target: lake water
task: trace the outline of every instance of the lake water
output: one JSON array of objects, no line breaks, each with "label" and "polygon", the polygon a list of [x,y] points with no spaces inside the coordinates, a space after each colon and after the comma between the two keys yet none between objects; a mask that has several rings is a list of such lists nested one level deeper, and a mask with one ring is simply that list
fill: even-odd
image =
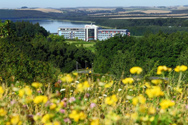
[{"label": "lake water", "polygon": [[[73,27],[80,28],[85,27],[83,26],[87,24],[85,23],[76,23],[64,21],[52,20],[43,20],[33,19],[29,20],[23,19],[25,21],[29,21],[33,23],[34,24],[38,22],[40,25],[41,26],[45,28],[45,29],[51,33],[57,33],[59,27]],[[11,20],[14,22],[19,21],[23,21],[19,19],[17,20]]]}]

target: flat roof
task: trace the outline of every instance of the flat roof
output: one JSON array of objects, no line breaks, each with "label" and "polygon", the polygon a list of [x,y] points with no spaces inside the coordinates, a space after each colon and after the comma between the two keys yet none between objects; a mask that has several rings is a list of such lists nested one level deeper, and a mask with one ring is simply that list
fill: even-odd
[{"label": "flat roof", "polygon": [[127,31],[129,29],[98,29],[98,31]]}]

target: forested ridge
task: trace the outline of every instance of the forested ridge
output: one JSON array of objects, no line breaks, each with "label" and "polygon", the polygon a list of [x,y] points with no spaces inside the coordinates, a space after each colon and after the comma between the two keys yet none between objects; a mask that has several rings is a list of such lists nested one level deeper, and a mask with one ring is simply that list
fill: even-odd
[{"label": "forested ridge", "polygon": [[14,23],[10,21],[5,21],[7,22],[1,23],[0,46],[0,63],[1,61],[0,69],[1,69],[0,73],[4,79],[7,79],[14,76],[17,79],[29,81],[38,80],[42,81],[49,80],[56,80],[57,74],[61,72],[70,72],[76,69],[76,61],[78,64],[79,68],[84,68],[86,60],[88,62],[88,66],[92,66],[91,65],[93,61],[94,54],[82,47],[77,47],[73,45],[68,44],[64,42],[65,40],[63,36],[58,36],[51,34],[51,35],[42,27],[37,24],[33,24],[28,22],[18,22]]},{"label": "forested ridge", "polygon": [[[170,67],[174,67],[177,65],[184,64],[188,64],[187,57],[188,33],[186,32],[178,32],[170,34],[160,32],[156,34],[147,34],[144,36],[140,38],[131,37],[127,36],[117,36],[113,38],[109,39],[105,41],[101,41],[96,44],[96,54],[94,62],[94,70],[97,72],[104,73],[113,74],[119,77],[121,76],[123,72],[125,76],[130,73],[126,70],[134,66],[139,66],[144,68],[145,70],[143,73],[147,74],[152,68],[156,68],[156,66],[161,65],[165,65]],[[154,74],[149,74],[152,75],[156,75]]]}]

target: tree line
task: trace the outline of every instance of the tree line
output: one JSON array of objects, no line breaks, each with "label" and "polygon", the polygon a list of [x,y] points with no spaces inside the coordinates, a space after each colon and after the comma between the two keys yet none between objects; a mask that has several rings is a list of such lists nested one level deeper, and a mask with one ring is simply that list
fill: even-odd
[{"label": "tree line", "polygon": [[2,32],[0,40],[0,76],[6,79],[10,79],[13,77],[20,80],[26,80],[26,82],[31,82],[34,80],[38,81],[55,80],[60,72],[70,72],[76,69],[76,61],[80,68],[85,68],[85,62],[89,62],[87,66],[91,67],[92,61],[93,63],[94,54],[90,51],[82,47],[77,47],[73,45],[65,43],[65,40],[63,36],[59,36],[50,34],[42,27],[38,24],[33,24],[29,22],[16,22],[16,23],[9,21],[3,22],[5,23],[0,23],[3,28],[1,29],[6,32]]},{"label": "tree line", "polygon": [[[161,65],[165,65],[169,67],[174,67],[181,64],[187,65],[188,63],[187,57],[188,49],[188,32],[179,32],[168,34],[169,33],[158,32],[157,34],[153,34],[151,33],[139,38],[134,37],[130,36],[123,36],[119,35],[109,39],[105,41],[101,41],[96,43],[96,55],[94,61],[94,70],[95,72],[99,72],[104,74],[108,73],[109,74],[113,74],[118,77],[125,76],[129,74],[129,69],[134,66],[139,66],[143,68],[144,70],[143,74],[146,74],[154,68],[155,70],[157,66]],[[149,75],[156,75],[154,72]]]}]

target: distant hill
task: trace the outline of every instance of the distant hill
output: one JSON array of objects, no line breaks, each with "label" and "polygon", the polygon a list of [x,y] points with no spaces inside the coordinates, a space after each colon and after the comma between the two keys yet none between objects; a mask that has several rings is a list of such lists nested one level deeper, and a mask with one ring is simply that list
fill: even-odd
[{"label": "distant hill", "polygon": [[63,8],[59,9],[49,8],[31,8],[23,7],[19,9],[0,9],[0,19],[10,19],[31,18],[36,18],[57,19],[63,20],[80,21],[94,21],[98,19],[147,19],[168,18],[188,18],[188,9],[187,5],[183,6],[167,7],[162,6],[156,7],[121,7],[123,8],[115,7],[108,8],[104,7],[97,7],[71,8]]},{"label": "distant hill", "polygon": [[52,14],[48,13],[45,13],[41,11],[31,10],[22,10],[6,9],[0,9],[0,19],[8,19],[23,18],[48,18],[52,17]]}]

